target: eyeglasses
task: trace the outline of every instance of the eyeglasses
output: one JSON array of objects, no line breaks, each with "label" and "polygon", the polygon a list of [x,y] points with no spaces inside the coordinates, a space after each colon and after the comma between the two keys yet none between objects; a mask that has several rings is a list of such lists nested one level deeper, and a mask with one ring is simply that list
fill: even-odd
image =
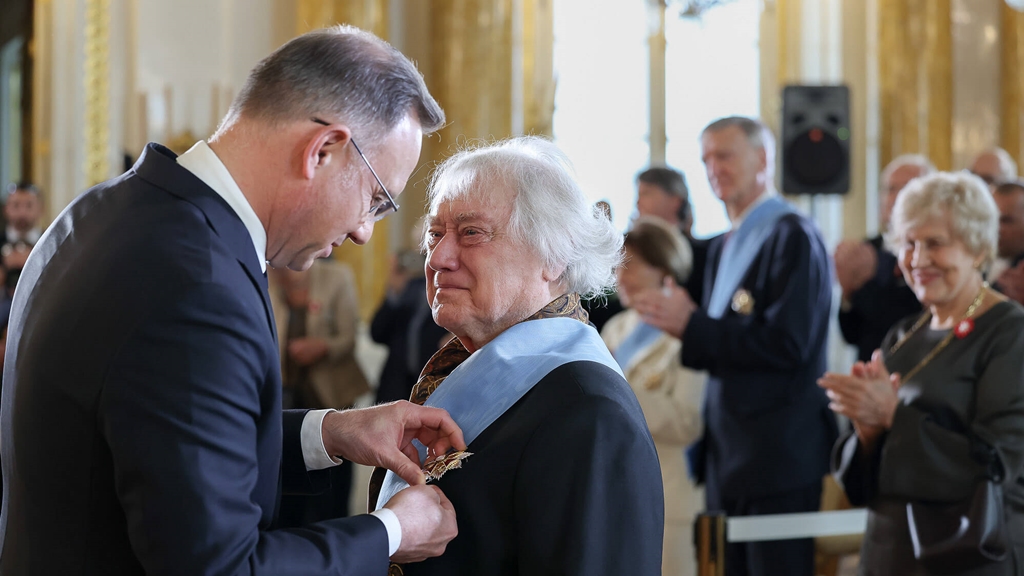
[{"label": "eyeglasses", "polygon": [[[368,213],[372,218],[374,222],[379,221],[385,217],[397,211],[399,207],[357,144],[354,139],[350,138],[350,141],[362,160],[373,176],[386,198],[382,201],[371,206]],[[331,125],[323,120],[316,118],[311,118],[312,121],[325,126]]]}]

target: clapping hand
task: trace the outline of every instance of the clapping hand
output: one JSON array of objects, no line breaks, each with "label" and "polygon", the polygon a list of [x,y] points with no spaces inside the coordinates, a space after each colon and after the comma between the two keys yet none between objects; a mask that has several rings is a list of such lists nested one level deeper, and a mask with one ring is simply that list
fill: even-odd
[{"label": "clapping hand", "polygon": [[849,298],[875,275],[878,264],[877,254],[872,246],[866,242],[846,240],[842,242],[837,246],[834,256],[834,260],[837,279],[840,285],[845,299]]},{"label": "clapping hand", "polygon": [[829,407],[835,412],[845,416],[851,420],[862,443],[868,445],[874,442],[883,432],[891,427],[898,401],[897,391],[900,384],[899,374],[889,374],[882,361],[880,350],[876,350],[869,363],[859,362],[855,363],[849,375],[844,375],[827,372],[818,381],[819,386],[825,388],[830,401]]}]

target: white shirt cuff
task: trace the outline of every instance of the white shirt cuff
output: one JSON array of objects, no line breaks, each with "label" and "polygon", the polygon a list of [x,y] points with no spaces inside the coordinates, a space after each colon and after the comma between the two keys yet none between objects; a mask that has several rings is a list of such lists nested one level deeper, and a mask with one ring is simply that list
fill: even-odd
[{"label": "white shirt cuff", "polygon": [[326,469],[341,464],[341,460],[334,458],[327,453],[323,440],[322,423],[326,414],[333,410],[328,409],[323,410],[311,410],[306,413],[300,429],[300,440],[305,466],[308,471]]},{"label": "white shirt cuff", "polygon": [[370,513],[371,514],[381,520],[385,527],[387,532],[389,545],[389,557],[394,555],[400,547],[402,536],[402,528],[397,516],[392,510],[386,508],[382,508]]}]

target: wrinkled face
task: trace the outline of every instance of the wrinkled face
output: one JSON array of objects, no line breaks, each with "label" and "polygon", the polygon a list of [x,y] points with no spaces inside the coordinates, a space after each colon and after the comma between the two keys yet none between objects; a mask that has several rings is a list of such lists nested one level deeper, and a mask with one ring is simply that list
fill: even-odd
[{"label": "wrinkled face", "polygon": [[880,220],[883,229],[887,228],[895,202],[900,191],[912,180],[920,176],[923,172],[923,168],[915,165],[904,165],[895,169],[883,184],[884,188],[881,192],[883,200],[880,204]]},{"label": "wrinkled face", "polygon": [[978,267],[984,260],[982,256],[970,253],[965,246],[952,232],[950,217],[946,215],[940,218],[932,218],[905,230],[899,243],[899,264],[907,283],[924,306],[941,306],[962,297],[966,287],[974,287],[979,276]]},{"label": "wrinkled face", "polygon": [[[316,258],[329,256],[333,247],[340,246],[347,238],[360,245],[366,243],[372,235],[374,223],[368,212],[387,197],[349,139],[335,146],[326,147],[320,152],[321,162],[316,168],[315,175],[306,190],[285,201],[292,203],[286,211],[290,217],[287,225],[275,227],[284,238],[268,240],[268,246],[282,246],[269,259],[274,267],[286,266],[294,270],[306,270]],[[396,128],[375,147],[362,149],[368,161],[393,197],[397,198],[417,164],[420,152],[422,136],[419,121],[408,115]],[[353,138],[359,144],[359,138],[356,134]]]},{"label": "wrinkled face", "polygon": [[677,225],[679,212],[683,200],[679,197],[669,194],[656,184],[640,181],[637,186],[638,190],[636,206],[639,216],[652,216],[657,217],[673,225]]},{"label": "wrinkled face", "polygon": [[1000,214],[999,225],[998,251],[1000,257],[1012,260],[1019,255],[1024,254],[1024,190],[1012,187],[1011,191],[1001,191],[993,195]]},{"label": "wrinkled face", "polygon": [[631,301],[634,296],[645,290],[660,288],[666,275],[662,270],[650,264],[628,246],[625,250],[625,263],[616,271],[617,289],[621,303],[626,307],[631,307]]},{"label": "wrinkled face", "polygon": [[702,137],[702,157],[709,182],[716,195],[727,205],[744,207],[757,197],[767,184],[767,163],[764,149],[753,147],[744,132],[738,126],[731,126],[720,130],[705,132]]},{"label": "wrinkled face", "polygon": [[41,204],[37,196],[29,192],[21,191],[16,191],[10,194],[4,207],[4,212],[8,222],[17,230],[22,233],[27,232],[36,226],[41,215]]},{"label": "wrinkled face", "polygon": [[428,216],[426,232],[427,256],[425,271],[428,280],[426,290],[435,323],[454,333],[470,351],[476,350],[508,328],[538,311],[561,293],[554,291],[557,277],[549,273],[535,250],[512,239],[508,234],[508,224],[513,205],[513,192],[503,185],[489,186],[476,182],[469,193],[461,198],[442,203]]}]

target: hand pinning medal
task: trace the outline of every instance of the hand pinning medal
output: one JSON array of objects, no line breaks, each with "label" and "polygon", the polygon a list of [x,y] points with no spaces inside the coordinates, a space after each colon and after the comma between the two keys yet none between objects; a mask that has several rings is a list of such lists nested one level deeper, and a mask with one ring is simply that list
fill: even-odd
[{"label": "hand pinning medal", "polygon": [[447,472],[454,469],[458,469],[462,467],[462,461],[473,454],[465,451],[451,451],[426,463],[424,467],[427,482],[439,480]]}]

